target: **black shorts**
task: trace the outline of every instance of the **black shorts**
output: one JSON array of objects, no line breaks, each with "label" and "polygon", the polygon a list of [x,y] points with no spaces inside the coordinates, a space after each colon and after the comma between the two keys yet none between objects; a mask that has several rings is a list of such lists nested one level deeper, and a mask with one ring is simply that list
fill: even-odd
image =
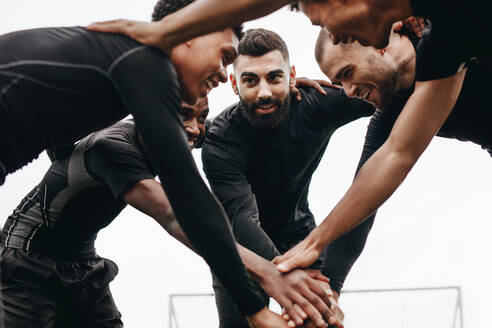
[{"label": "black shorts", "polygon": [[109,284],[117,274],[118,268],[114,262],[100,257],[95,254],[87,258],[68,261],[57,261],[45,256],[28,251],[0,246],[0,287],[4,310],[4,323],[6,327],[15,328],[63,328],[67,327],[74,328],[110,328],[123,327],[120,314],[114,302],[109,288]]}]

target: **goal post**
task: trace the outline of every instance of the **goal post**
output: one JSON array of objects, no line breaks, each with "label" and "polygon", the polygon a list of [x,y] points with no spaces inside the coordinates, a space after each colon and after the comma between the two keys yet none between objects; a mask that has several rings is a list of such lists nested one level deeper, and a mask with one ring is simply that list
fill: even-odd
[{"label": "goal post", "polygon": [[[345,314],[345,327],[363,327],[368,326],[382,328],[419,328],[423,327],[444,328],[464,328],[462,298],[461,288],[456,286],[437,287],[345,290],[340,297],[340,306]],[[218,327],[218,317],[213,293],[179,293],[169,295],[168,328],[214,327]],[[270,308],[278,313],[280,308],[272,299]]]}]

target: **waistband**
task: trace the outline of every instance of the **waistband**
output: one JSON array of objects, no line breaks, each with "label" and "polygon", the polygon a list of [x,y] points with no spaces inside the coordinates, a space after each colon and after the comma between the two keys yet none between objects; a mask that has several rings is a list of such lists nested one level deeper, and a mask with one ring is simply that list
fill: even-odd
[{"label": "waistband", "polygon": [[6,247],[18,249],[26,251],[31,251],[38,254],[61,260],[68,259],[78,259],[90,257],[95,255],[95,241],[97,234],[85,239],[79,239],[74,236],[67,234],[39,224],[28,225],[23,222],[17,221],[9,218],[6,223],[2,232],[2,244]]}]

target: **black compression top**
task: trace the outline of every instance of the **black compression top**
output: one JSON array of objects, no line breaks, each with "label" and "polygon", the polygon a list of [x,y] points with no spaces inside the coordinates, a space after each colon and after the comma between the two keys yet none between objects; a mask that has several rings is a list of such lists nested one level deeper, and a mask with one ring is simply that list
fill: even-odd
[{"label": "black compression top", "polygon": [[[478,63],[471,63],[468,69],[460,95],[454,108],[447,120],[438,132],[438,136],[472,142],[479,145],[492,155],[492,131],[489,126],[492,121],[492,112],[490,108],[490,101],[487,96],[489,87],[488,82],[492,73],[492,61],[483,59]],[[408,90],[404,90],[395,96],[390,106],[386,109],[376,111],[371,119],[367,132],[364,146],[357,172],[364,164],[381,146],[386,140],[390,134],[394,124],[414,88]],[[357,227],[337,240],[348,249],[362,249],[374,221],[375,215],[372,215]],[[324,252],[322,272],[330,278],[339,273],[332,270],[331,265],[337,265],[338,260],[345,261],[343,257],[337,259]]]},{"label": "black compression top", "polygon": [[140,181],[146,179],[152,179],[156,176],[151,170],[151,165],[140,144],[134,123],[127,120],[90,135],[77,144],[72,153],[53,162],[43,179],[23,200],[8,219],[2,231],[2,240],[5,246],[18,249],[39,251],[48,256],[71,258],[92,253],[94,249],[94,244],[98,231],[110,224],[127,204],[121,200],[122,194]]},{"label": "black compression top", "polygon": [[[341,126],[362,117],[371,115],[374,110],[372,106],[357,99],[348,99],[343,90],[325,89],[328,95],[321,95],[317,90],[310,88],[301,88],[302,102],[292,99],[287,118],[279,127],[266,131],[261,131],[255,128],[244,118],[238,105],[232,106],[216,117],[208,130],[203,146],[202,155],[204,169],[212,189],[223,205],[232,223],[233,230],[238,242],[268,260],[286,251],[303,239],[315,226],[315,221],[308,205],[308,192],[311,179],[324,153],[332,134]],[[350,260],[335,263],[333,269],[337,271],[348,272],[357,255]],[[339,250],[335,241],[330,249],[336,258],[346,250]],[[335,286],[341,285],[345,277],[338,275],[341,282],[335,282]]]},{"label": "black compression top", "polygon": [[435,0],[410,0],[414,15],[430,19],[433,26],[431,33],[427,34],[419,45],[420,56],[417,58],[416,77],[418,81],[434,80],[451,76],[458,72],[476,57],[489,57],[492,53],[492,45],[489,40],[492,33],[492,26],[490,22],[489,2],[476,0],[467,2],[459,1]]},{"label": "black compression top", "polygon": [[209,191],[197,169],[190,152],[181,119],[177,113],[180,107],[179,85],[175,70],[168,57],[156,49],[142,45],[124,36],[92,32],[78,27],[27,30],[0,36],[0,144],[0,161],[10,173],[33,159],[44,149],[59,144],[75,141],[91,132],[109,125],[132,113],[161,180],[166,182],[166,190],[177,219],[196,250],[201,254],[230,293],[245,316],[259,311],[264,305],[238,255],[230,228],[224,212]]}]

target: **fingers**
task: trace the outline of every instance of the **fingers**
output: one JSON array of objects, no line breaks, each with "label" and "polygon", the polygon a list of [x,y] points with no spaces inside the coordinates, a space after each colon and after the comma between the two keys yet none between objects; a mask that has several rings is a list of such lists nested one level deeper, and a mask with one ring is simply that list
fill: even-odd
[{"label": "fingers", "polygon": [[288,322],[288,325],[294,327],[297,325],[302,325],[304,321],[308,316],[304,311],[298,311],[297,307],[291,302],[287,300],[284,300],[281,304],[281,302],[278,303],[282,306],[285,313],[284,315],[288,317],[287,319],[284,317]]},{"label": "fingers", "polygon": [[326,92],[322,87],[317,81],[312,81],[314,82],[313,87],[321,93],[321,94],[326,95]]},{"label": "fingers", "polygon": [[288,257],[284,259],[283,260],[282,257],[277,261],[279,263],[276,265],[277,269],[278,270],[283,273],[286,273],[291,271],[296,268],[299,268],[306,267],[302,265],[302,261],[300,261],[295,257]]},{"label": "fingers", "polygon": [[410,26],[411,24],[412,29],[415,33],[416,35],[420,37],[422,36],[421,32],[421,28],[419,23],[416,17],[410,17],[409,20]]},{"label": "fingers", "polygon": [[298,102],[302,99],[299,89],[296,88],[298,87],[292,87],[291,92],[291,94],[295,95],[296,99]]},{"label": "fingers", "polygon": [[338,89],[337,90],[341,88],[341,86],[334,84],[328,81],[322,80],[314,80],[318,83],[323,86],[329,87],[334,89]]},{"label": "fingers", "polygon": [[[302,309],[307,315],[316,325],[316,327],[323,328],[327,326],[324,319],[322,315],[313,304],[314,301],[318,306],[318,302],[321,302],[321,300],[317,301],[315,300],[314,293],[311,292],[312,295],[308,296],[308,299],[305,298],[298,294],[295,297],[294,304]],[[306,294],[310,294],[307,291]]]},{"label": "fingers", "polygon": [[121,33],[123,32],[125,27],[128,28],[131,23],[131,21],[124,19],[116,19],[118,20],[113,20],[101,22],[95,22],[86,27],[88,30],[101,32],[112,33]]},{"label": "fingers", "polygon": [[335,312],[333,311],[337,308],[330,308],[332,304],[333,299],[331,290],[328,286],[324,287],[321,283],[315,280],[311,280],[309,283],[309,294],[305,295],[309,302],[311,302],[323,316],[326,320],[332,317],[335,317]]},{"label": "fingers", "polygon": [[404,25],[403,21],[398,21],[393,24],[393,29],[396,33],[397,32],[401,31]]},{"label": "fingers", "polygon": [[322,281],[328,283],[330,282],[330,279],[322,274],[319,270],[309,269],[305,269],[307,270],[304,270],[310,277],[316,280]]}]

